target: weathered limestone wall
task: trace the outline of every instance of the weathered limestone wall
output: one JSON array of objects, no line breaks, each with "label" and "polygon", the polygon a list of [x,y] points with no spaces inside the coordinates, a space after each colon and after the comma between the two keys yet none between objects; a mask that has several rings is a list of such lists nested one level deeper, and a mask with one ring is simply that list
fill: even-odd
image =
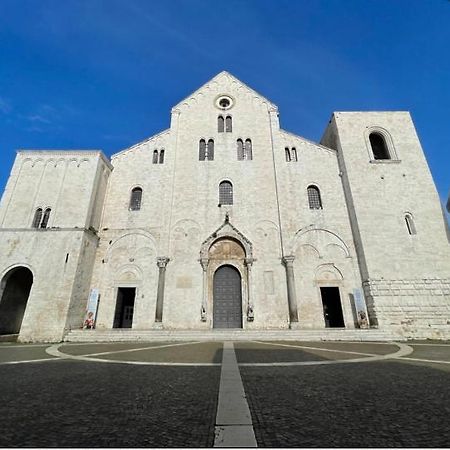
[{"label": "weathered limestone wall", "polygon": [[[434,329],[444,330],[439,332],[450,336],[449,326],[445,325],[435,317],[448,317],[450,298],[448,291],[442,288],[440,295],[431,297],[421,287],[446,282],[450,275],[450,248],[439,198],[409,113],[405,112],[385,112],[341,113],[334,115],[321,142],[338,150],[340,166],[356,245],[360,261],[361,272],[372,317],[382,327],[401,326],[405,333],[413,334],[415,329],[422,328],[417,337],[434,337]],[[374,160],[368,138],[371,131],[382,132],[386,139],[391,156],[391,160]],[[404,217],[408,212],[413,218],[417,234],[409,235]],[[435,314],[432,318],[427,311],[432,301]],[[385,286],[379,291],[377,282]]]}]

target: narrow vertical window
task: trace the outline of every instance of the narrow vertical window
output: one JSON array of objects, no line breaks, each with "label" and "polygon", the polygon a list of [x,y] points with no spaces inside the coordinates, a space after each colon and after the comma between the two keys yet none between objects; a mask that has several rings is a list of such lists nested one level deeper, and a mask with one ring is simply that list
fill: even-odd
[{"label": "narrow vertical window", "polygon": [[297,151],[295,147],[294,146],[291,150],[292,161],[297,162],[298,158],[297,160]]},{"label": "narrow vertical window", "polygon": [[39,228],[39,226],[41,222],[42,216],[42,212],[43,212],[41,208],[38,208],[35,212],[32,224],[33,229],[34,228]]},{"label": "narrow vertical window", "polygon": [[307,189],[308,198],[309,204],[309,208],[312,209],[322,209],[322,205],[320,192],[318,188],[315,186],[309,186]]},{"label": "narrow vertical window", "polygon": [[218,132],[224,132],[224,120],[223,116],[219,116],[218,119]]},{"label": "narrow vertical window", "polygon": [[41,224],[40,223],[40,228],[47,228],[48,223],[51,211],[51,209],[49,208],[47,208],[44,213]]},{"label": "narrow vertical window", "polygon": [[163,149],[161,149],[159,155],[159,163],[162,164],[164,163],[164,158],[165,150]]},{"label": "narrow vertical window", "polygon": [[232,118],[231,116],[227,116],[226,119],[226,132],[232,132]]},{"label": "narrow vertical window", "polygon": [[222,181],[219,185],[219,205],[232,205],[233,203],[233,187],[231,182],[227,181]]},{"label": "narrow vertical window", "polygon": [[129,209],[132,211],[137,211],[141,209],[142,195],[142,189],[138,187],[137,187],[133,189],[131,193]]},{"label": "narrow vertical window", "polygon": [[250,139],[247,139],[245,142],[245,148],[244,159],[247,160],[252,160],[252,143]]},{"label": "narrow vertical window", "polygon": [[243,160],[244,158],[244,145],[242,140],[240,139],[238,139],[237,142],[237,159],[239,160]]},{"label": "narrow vertical window", "polygon": [[152,162],[153,164],[157,164],[158,162],[158,151],[156,150],[154,150],[153,154],[153,158]]},{"label": "narrow vertical window", "polygon": [[384,137],[378,133],[371,133],[369,136],[369,140],[372,148],[373,156],[375,160],[386,160],[391,159]]},{"label": "narrow vertical window", "polygon": [[290,152],[288,147],[285,147],[285,157],[287,162],[290,162],[291,161],[291,157]]},{"label": "narrow vertical window", "polygon": [[207,159],[210,160],[214,160],[214,140],[210,139],[208,142],[207,151]]},{"label": "narrow vertical window", "polygon": [[206,156],[206,143],[204,139],[201,139],[199,142],[199,161],[204,161]]},{"label": "narrow vertical window", "polygon": [[405,217],[405,221],[406,225],[409,235],[413,235],[417,234],[414,222],[412,217],[410,214],[406,214]]}]

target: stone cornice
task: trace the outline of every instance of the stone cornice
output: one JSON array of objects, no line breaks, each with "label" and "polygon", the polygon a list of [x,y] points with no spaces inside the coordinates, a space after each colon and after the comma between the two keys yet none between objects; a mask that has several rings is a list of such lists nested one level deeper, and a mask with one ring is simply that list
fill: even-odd
[{"label": "stone cornice", "polygon": [[51,157],[60,156],[66,157],[75,156],[81,157],[90,156],[99,156],[107,166],[111,169],[113,168],[110,161],[102,151],[93,149],[92,150],[60,149],[18,149],[16,153],[31,156],[35,155],[38,156],[47,156]]}]

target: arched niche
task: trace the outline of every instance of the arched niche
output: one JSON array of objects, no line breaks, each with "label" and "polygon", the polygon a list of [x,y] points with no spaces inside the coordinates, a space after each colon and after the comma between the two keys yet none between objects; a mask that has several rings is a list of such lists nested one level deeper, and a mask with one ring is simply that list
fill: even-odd
[{"label": "arched niche", "polygon": [[29,296],[33,282],[33,275],[30,269],[22,266],[18,266],[11,269],[5,274],[1,282],[0,287],[0,334],[19,334],[22,323]]}]

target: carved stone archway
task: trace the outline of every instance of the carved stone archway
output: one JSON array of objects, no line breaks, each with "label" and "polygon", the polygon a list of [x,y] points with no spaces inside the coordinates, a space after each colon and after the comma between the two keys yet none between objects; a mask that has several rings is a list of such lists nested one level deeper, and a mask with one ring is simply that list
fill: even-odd
[{"label": "carved stone archway", "polygon": [[230,265],[236,268],[240,272],[242,283],[242,302],[243,320],[243,328],[245,328],[245,321],[249,322],[253,321],[254,315],[254,310],[252,290],[253,285],[252,280],[253,249],[250,241],[236,228],[229,221],[226,215],[224,223],[207,238],[202,244],[200,251],[200,261],[203,271],[203,294],[200,313],[201,313],[201,320],[208,323],[211,329],[213,325],[212,321],[213,301],[213,282],[214,274],[219,267],[223,265]]}]

